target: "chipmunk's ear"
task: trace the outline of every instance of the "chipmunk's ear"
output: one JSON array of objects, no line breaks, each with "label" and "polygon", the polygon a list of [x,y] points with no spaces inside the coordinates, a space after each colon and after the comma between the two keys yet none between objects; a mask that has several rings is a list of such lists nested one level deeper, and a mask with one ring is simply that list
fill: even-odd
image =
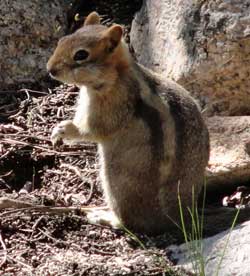
[{"label": "chipmunk's ear", "polygon": [[101,24],[100,23],[100,16],[97,14],[99,13],[93,12],[91,13],[87,16],[87,17],[84,22],[84,26],[91,25]]},{"label": "chipmunk's ear", "polygon": [[111,52],[115,49],[121,40],[123,34],[123,30],[121,26],[119,25],[114,25],[107,29],[103,34],[103,38],[107,40],[108,40],[109,48],[108,46],[108,51]]}]

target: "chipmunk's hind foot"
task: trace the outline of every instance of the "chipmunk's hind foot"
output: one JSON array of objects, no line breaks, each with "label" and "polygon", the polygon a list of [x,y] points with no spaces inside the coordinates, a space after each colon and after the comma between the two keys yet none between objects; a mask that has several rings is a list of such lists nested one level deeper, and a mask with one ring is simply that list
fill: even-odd
[{"label": "chipmunk's hind foot", "polygon": [[87,217],[88,222],[92,224],[99,224],[103,225],[110,226],[113,228],[118,229],[122,227],[122,225],[121,223],[115,214],[111,210],[103,209],[97,209],[93,208],[93,209],[88,211],[86,215]]}]

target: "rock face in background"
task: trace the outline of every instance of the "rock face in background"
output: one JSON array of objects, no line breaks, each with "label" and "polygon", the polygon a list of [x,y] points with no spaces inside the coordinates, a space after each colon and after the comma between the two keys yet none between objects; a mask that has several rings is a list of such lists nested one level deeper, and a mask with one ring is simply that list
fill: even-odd
[{"label": "rock face in background", "polygon": [[211,147],[209,164],[207,168],[208,185],[215,185],[230,184],[235,185],[249,182],[250,176],[250,116],[243,116],[221,117],[217,116],[215,117],[211,117],[207,119],[207,123],[210,134],[210,143]]},{"label": "rock face in background", "polygon": [[65,31],[66,19],[66,14],[64,9],[67,1],[59,0],[48,1],[44,0],[22,0],[24,1],[15,0],[11,1],[3,0],[0,3],[0,66],[0,90],[26,83],[31,84],[39,81],[46,76],[46,63],[59,37],[63,35]]},{"label": "rock face in background", "polygon": [[208,0],[204,1],[192,0],[145,0],[142,8],[135,18],[132,25],[131,40],[138,61],[146,66],[175,80],[186,88],[194,95],[199,98],[202,104],[206,105],[208,114],[241,115],[250,115],[250,99],[249,95],[250,85],[250,0]]}]

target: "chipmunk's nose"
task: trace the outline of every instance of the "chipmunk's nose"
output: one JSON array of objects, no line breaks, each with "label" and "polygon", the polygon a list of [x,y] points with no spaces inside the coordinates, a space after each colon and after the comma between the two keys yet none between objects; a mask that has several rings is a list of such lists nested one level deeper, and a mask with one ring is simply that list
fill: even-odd
[{"label": "chipmunk's nose", "polygon": [[47,71],[51,77],[56,77],[57,73],[58,75],[58,70],[55,65],[53,65],[50,61],[48,62],[46,68],[47,66]]},{"label": "chipmunk's nose", "polygon": [[56,76],[58,72],[58,70],[54,68],[53,68],[48,69],[47,67],[47,71],[51,77],[56,77]]}]

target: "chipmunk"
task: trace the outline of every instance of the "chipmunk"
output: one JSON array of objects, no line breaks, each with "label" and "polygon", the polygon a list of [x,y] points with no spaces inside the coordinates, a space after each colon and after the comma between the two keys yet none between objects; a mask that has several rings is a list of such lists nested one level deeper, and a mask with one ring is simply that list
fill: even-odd
[{"label": "chipmunk", "polygon": [[74,33],[61,38],[58,43],[57,47],[47,63],[47,70],[53,78],[65,83],[77,85],[80,89],[80,93],[75,115],[73,120],[62,121],[53,129],[51,138],[54,145],[61,141],[89,141],[98,143],[101,167],[101,182],[108,208],[99,208],[93,209],[87,213],[88,221],[96,223],[105,223],[115,227],[124,226],[131,230],[152,235],[162,233],[170,229],[173,221],[179,223],[178,192],[181,199],[183,209],[192,204],[192,189],[195,189],[195,200],[204,182],[204,172],[209,156],[209,135],[197,104],[184,88],[169,79],[163,79],[135,62],[130,55],[127,47],[122,38],[123,30],[119,24],[107,27],[100,24],[100,17],[96,12],[92,12],[87,17],[82,27]]}]

